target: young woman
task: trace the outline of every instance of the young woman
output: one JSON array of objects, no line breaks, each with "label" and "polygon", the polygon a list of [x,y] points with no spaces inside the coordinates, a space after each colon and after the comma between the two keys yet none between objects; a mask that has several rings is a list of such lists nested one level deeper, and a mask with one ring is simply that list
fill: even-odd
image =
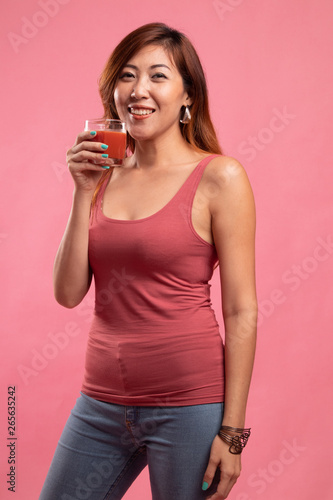
[{"label": "young woman", "polygon": [[[81,393],[63,431],[41,494],[40,500],[92,499],[120,499],[144,467],[148,464],[153,500],[221,500],[226,498],[241,472],[240,454],[250,433],[245,427],[245,413],[255,351],[257,309],[254,260],[255,214],[253,195],[246,173],[238,161],[222,154],[209,114],[206,84],[201,64],[191,43],[183,34],[160,23],[151,23],[132,32],[115,48],[100,79],[100,91],[107,118],[119,118],[126,123],[130,152],[122,167],[115,167],[105,155],[105,146],[94,140],[94,132],[81,132],[67,155],[69,169],[74,181],[73,204],[67,227],[56,257],[54,269],[54,287],[56,300],[69,309],[79,304],[87,293],[94,275],[96,292],[95,313],[89,334],[85,373]],[[217,264],[220,270],[225,339],[224,345],[211,304],[209,281]]]}]

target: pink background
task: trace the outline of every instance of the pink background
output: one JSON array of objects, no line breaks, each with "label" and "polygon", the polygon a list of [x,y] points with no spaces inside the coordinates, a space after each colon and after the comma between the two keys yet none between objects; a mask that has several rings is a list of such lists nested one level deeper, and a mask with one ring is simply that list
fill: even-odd
[{"label": "pink background", "polygon": [[[80,389],[87,334],[92,310],[93,292],[74,310],[65,310],[54,301],[52,289],[52,262],[66,224],[71,202],[72,182],[66,169],[65,154],[88,117],[98,117],[102,112],[97,89],[97,78],[115,44],[132,29],[151,21],[163,21],[185,32],[195,44],[207,74],[212,115],[225,153],[237,158],[246,168],[255,193],[257,209],[257,283],[259,306],[258,350],[246,422],[254,431],[243,457],[243,473],[229,498],[233,500],[328,499],[333,497],[331,438],[332,410],[332,297],[333,232],[332,225],[332,46],[332,0],[182,0],[126,0],[119,2],[104,0],[27,0],[6,3],[1,16],[2,91],[1,96],[1,210],[0,239],[1,271],[0,498],[37,499],[60,434]],[[17,386],[17,476],[15,496],[7,491],[7,386]],[[150,500],[148,473],[146,468],[127,493],[124,500]],[[215,275],[213,297],[217,315],[221,319],[218,281]],[[57,347],[55,338],[64,342]]]}]

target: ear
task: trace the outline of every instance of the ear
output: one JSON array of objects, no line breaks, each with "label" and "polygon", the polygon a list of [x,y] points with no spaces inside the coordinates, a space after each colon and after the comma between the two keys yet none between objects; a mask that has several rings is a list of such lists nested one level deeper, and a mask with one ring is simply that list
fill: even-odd
[{"label": "ear", "polygon": [[185,108],[187,106],[191,106],[193,102],[193,100],[187,93],[186,95],[186,99],[184,104]]}]

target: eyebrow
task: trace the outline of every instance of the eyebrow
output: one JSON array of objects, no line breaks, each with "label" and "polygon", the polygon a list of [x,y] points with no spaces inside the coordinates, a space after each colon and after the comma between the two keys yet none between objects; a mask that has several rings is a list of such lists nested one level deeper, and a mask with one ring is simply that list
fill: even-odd
[{"label": "eyebrow", "polygon": [[[160,67],[164,67],[170,70],[171,72],[171,70],[167,65],[163,64],[156,64],[151,66],[150,65],[150,69],[154,69]],[[134,68],[132,69],[139,70],[137,69],[139,68],[134,65],[130,64],[126,64],[125,63],[124,68],[127,67]]]}]

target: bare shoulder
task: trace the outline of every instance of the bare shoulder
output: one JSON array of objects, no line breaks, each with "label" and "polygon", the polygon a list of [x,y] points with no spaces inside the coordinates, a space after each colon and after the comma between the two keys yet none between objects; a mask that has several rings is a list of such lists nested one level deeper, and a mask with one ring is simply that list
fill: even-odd
[{"label": "bare shoulder", "polygon": [[250,203],[254,203],[252,189],[245,169],[237,159],[229,156],[219,156],[212,159],[207,166],[204,173],[204,182],[206,187],[212,194],[210,201],[210,206],[212,213],[222,205],[237,205],[240,201]]},{"label": "bare shoulder", "polygon": [[208,164],[205,170],[205,176],[207,180],[213,182],[217,185],[221,187],[221,189],[226,187],[232,182],[242,182],[247,176],[246,172],[244,168],[238,160],[232,157],[223,155],[213,158]]}]

